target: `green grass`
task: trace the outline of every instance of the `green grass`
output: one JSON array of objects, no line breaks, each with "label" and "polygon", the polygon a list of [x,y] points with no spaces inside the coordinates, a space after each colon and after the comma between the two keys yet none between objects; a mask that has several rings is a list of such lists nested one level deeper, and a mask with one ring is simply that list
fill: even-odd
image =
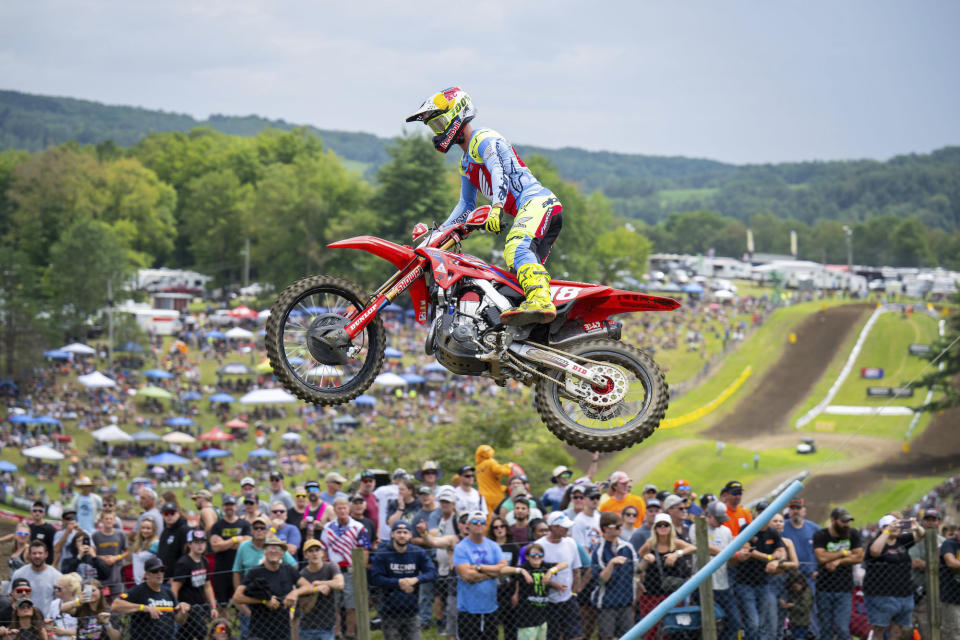
[{"label": "green grass", "polygon": [[[770,474],[795,470],[799,472],[814,467],[832,455],[834,460],[841,460],[847,456],[844,452],[820,449],[814,454],[800,455],[793,448],[772,449],[756,452],[729,444],[718,454],[715,442],[704,442],[691,445],[669,455],[645,478],[636,478],[636,484],[641,485],[651,482],[659,487],[672,487],[674,480],[681,476],[700,491],[719,491],[721,484],[733,477],[749,486],[752,481]],[[760,453],[759,465],[755,470],[753,464],[753,453]]]},{"label": "green grass", "polygon": [[856,515],[857,520],[861,525],[876,521],[888,512],[901,509],[916,502],[947,477],[954,474],[957,470],[944,470],[944,474],[919,477],[896,481],[884,480],[879,488],[874,487],[872,491],[862,493],[858,498],[844,505],[852,513]]},{"label": "green grass", "polygon": [[[853,416],[821,414],[798,432],[815,434],[819,432],[836,433],[848,433],[857,432],[861,435],[896,440],[903,440],[913,416]],[[917,438],[929,424],[932,418],[932,414],[924,414],[920,418],[916,427],[911,435],[911,439]]]}]

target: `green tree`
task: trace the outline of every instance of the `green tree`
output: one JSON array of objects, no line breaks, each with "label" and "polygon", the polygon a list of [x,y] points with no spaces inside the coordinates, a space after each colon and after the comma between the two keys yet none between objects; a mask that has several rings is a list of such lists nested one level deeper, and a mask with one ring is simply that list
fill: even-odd
[{"label": "green tree", "polygon": [[26,252],[12,248],[0,252],[0,370],[3,376],[23,380],[33,371],[51,337],[50,326],[45,313],[47,304],[41,288],[41,270],[31,263]]},{"label": "green tree", "polygon": [[634,277],[638,279],[645,270],[647,260],[650,254],[651,244],[647,238],[634,230],[624,227],[601,232],[595,239],[595,248],[598,264],[600,268],[600,278],[601,282],[609,283],[616,279],[616,274],[620,271],[627,271]]},{"label": "green tree", "polygon": [[730,220],[716,211],[704,210],[699,210],[676,214],[671,214],[663,224],[665,230],[671,239],[672,245],[668,247],[658,247],[658,250],[692,254],[705,253],[711,248],[715,248],[716,240],[726,228]]},{"label": "green tree", "polygon": [[928,231],[917,218],[907,218],[899,221],[892,232],[890,240],[890,255],[894,266],[913,267],[933,266],[934,262],[933,256],[928,243]]},{"label": "green tree", "polygon": [[[921,406],[916,410],[934,412],[960,406],[960,314],[954,306],[943,336],[934,343],[931,350],[925,357],[929,360],[938,360],[938,365],[932,368],[925,376],[914,383],[914,387],[934,389],[943,395],[935,395],[932,401]],[[960,305],[960,287],[952,297],[954,305]]]}]

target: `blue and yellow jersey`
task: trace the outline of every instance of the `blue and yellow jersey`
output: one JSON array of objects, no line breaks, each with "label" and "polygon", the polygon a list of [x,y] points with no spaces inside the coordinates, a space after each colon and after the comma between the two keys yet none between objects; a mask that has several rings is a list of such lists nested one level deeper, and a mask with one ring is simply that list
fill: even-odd
[{"label": "blue and yellow jersey", "polygon": [[473,133],[468,146],[468,152],[463,154],[460,165],[461,183],[460,200],[442,226],[446,226],[464,221],[468,213],[475,208],[478,190],[494,204],[500,204],[506,213],[515,216],[520,208],[533,197],[551,195],[550,191],[542,186],[532,174],[506,139],[491,129],[477,129]]}]

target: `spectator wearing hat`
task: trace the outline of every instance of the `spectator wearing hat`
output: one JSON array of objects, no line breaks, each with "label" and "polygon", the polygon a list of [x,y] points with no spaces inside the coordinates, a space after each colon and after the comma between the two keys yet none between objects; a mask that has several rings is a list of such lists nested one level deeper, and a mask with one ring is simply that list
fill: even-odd
[{"label": "spectator wearing hat", "polygon": [[32,590],[30,596],[41,610],[46,612],[54,598],[54,586],[62,574],[56,569],[47,564],[47,549],[45,543],[39,540],[32,540],[29,545],[27,553],[29,563],[15,571],[11,576],[11,581],[15,582],[19,579],[26,579]]},{"label": "spectator wearing hat", "polygon": [[438,572],[438,579],[433,583],[434,597],[434,610],[438,623],[439,633],[446,627],[448,636],[456,637],[456,595],[457,575],[452,565],[452,554],[456,545],[466,533],[465,518],[463,525],[458,524],[458,515],[455,509],[456,498],[453,487],[449,485],[441,485],[437,490],[435,498],[439,506],[439,519],[436,527],[428,528],[427,523],[422,521],[415,525],[420,546],[428,547],[435,551],[434,561]]},{"label": "spectator wearing hat", "polygon": [[159,539],[157,555],[163,563],[166,569],[165,579],[169,579],[174,575],[172,572],[176,563],[187,551],[187,534],[190,529],[188,522],[182,515],[178,506],[175,502],[165,502],[162,507],[161,511],[164,523],[164,528],[161,533]]},{"label": "spectator wearing hat", "polygon": [[943,640],[960,638],[960,531],[955,529],[952,535],[945,540],[940,548],[940,564],[939,575],[941,591],[940,595],[942,607],[942,636]]},{"label": "spectator wearing hat", "polygon": [[658,488],[653,484],[645,484],[641,495],[644,500],[645,505],[649,500],[656,499],[660,499],[657,497],[658,493]]},{"label": "spectator wearing hat", "polygon": [[471,465],[462,465],[458,471],[458,484],[454,489],[456,501],[456,509],[458,513],[470,513],[476,511],[488,512],[488,507],[483,495],[476,489],[472,486],[476,476],[475,467]]},{"label": "spectator wearing hat", "polygon": [[385,640],[416,640],[420,638],[421,622],[419,618],[419,599],[421,584],[433,582],[437,576],[435,567],[424,549],[410,543],[413,535],[413,529],[407,520],[398,520],[391,525],[391,540],[381,543],[372,559],[371,584],[381,588],[382,598],[379,609],[382,619],[382,630]]},{"label": "spectator wearing hat", "polygon": [[556,573],[555,581],[559,584],[559,588],[551,590],[548,596],[548,637],[552,640],[574,640],[583,637],[582,621],[577,601],[574,595],[581,587],[581,569],[583,565],[577,543],[567,535],[574,522],[562,511],[554,511],[547,516],[546,523],[549,529],[549,533],[535,541],[544,550],[544,561],[555,564],[565,563],[565,568]]},{"label": "spectator wearing hat", "polygon": [[806,506],[803,498],[793,498],[788,503],[788,518],[784,525],[782,537],[792,542],[799,562],[799,570],[808,580],[812,588],[814,584],[813,578],[817,567],[817,561],[813,548],[813,536],[821,529],[813,522],[806,519]]},{"label": "spectator wearing hat", "polygon": [[[776,637],[777,603],[776,595],[770,586],[770,576],[776,572],[780,561],[787,558],[785,546],[778,532],[767,522],[739,551],[737,556],[738,564],[734,579],[734,592],[741,605],[742,621],[746,640],[757,640]],[[767,508],[767,503],[759,503],[757,507],[757,514]]]},{"label": "spectator wearing hat", "polygon": [[[241,481],[241,493],[244,505],[249,504],[248,499],[252,497],[258,513],[263,515],[267,515],[269,511],[269,506],[267,502],[259,499],[256,488],[256,482],[252,476],[246,476]],[[247,519],[252,519],[252,516]]]},{"label": "spectator wearing hat", "polygon": [[[924,594],[916,599],[913,615],[914,626],[920,632],[921,638],[930,638],[930,614],[927,594],[925,592],[925,575],[927,568],[925,560],[924,545],[917,544],[910,547],[909,554],[911,561],[913,590],[914,594]],[[926,530],[924,535],[936,535],[938,549],[942,546],[946,539],[938,533],[941,522],[941,513],[935,508],[928,508],[923,510],[920,524]]]},{"label": "spectator wearing hat", "polygon": [[527,477],[523,474],[518,474],[510,477],[507,490],[508,495],[495,507],[493,511],[495,515],[505,518],[509,518],[513,511],[514,507],[514,499],[517,497],[522,497],[526,499],[529,507],[533,509],[537,515],[532,517],[542,517],[542,511],[537,508],[535,500],[530,495],[528,487]]},{"label": "spectator wearing hat", "polygon": [[[234,586],[239,586],[242,582],[243,578],[249,570],[261,564],[264,556],[264,552],[271,522],[266,516],[260,516],[251,524],[251,539],[241,543],[237,548],[232,570]],[[281,556],[281,560],[293,567],[297,567],[297,562],[288,551]],[[285,542],[281,541],[286,550]],[[274,539],[279,540],[275,535]]]},{"label": "spectator wearing hat", "polygon": [[601,640],[612,640],[620,637],[632,627],[634,622],[633,605],[636,597],[634,576],[639,570],[639,562],[633,547],[621,538],[622,516],[615,512],[604,512],[599,519],[604,541],[591,552],[591,567],[597,574],[597,584],[590,595],[592,604],[597,610],[597,626]]},{"label": "spectator wearing hat", "polygon": [[673,493],[683,499],[686,509],[686,519],[691,525],[697,516],[705,515],[703,509],[696,502],[696,497],[693,493],[691,483],[685,479],[680,478],[675,481],[673,487]]},{"label": "spectator wearing hat", "polygon": [[[375,548],[379,543],[376,530],[372,520],[365,515],[366,509],[366,503],[363,495],[356,493],[349,497],[350,505],[350,517],[362,524],[366,530],[370,542],[371,548]],[[317,537],[322,531],[322,527],[317,529]],[[329,510],[330,515],[334,513],[332,506]]]},{"label": "spectator wearing hat", "polygon": [[583,509],[585,502],[585,494],[587,483],[578,481],[568,487],[567,493],[565,495],[560,508],[572,522]]},{"label": "spectator wearing hat", "polygon": [[637,522],[645,516],[646,502],[641,496],[629,493],[633,482],[628,474],[622,471],[614,471],[609,478],[611,493],[602,499],[599,506],[600,512],[611,512],[621,514],[627,506],[633,507],[637,513]]},{"label": "spectator wearing hat", "polygon": [[[326,490],[318,493],[319,500],[331,506],[332,507],[334,500],[338,497],[349,497],[342,489],[347,480],[343,475],[335,471],[326,473],[325,480],[327,486]],[[314,481],[307,483],[308,493],[312,485],[317,485],[319,490],[319,484]]]},{"label": "spectator wearing hat", "polygon": [[[343,592],[342,608],[346,610],[346,634],[354,637],[356,630],[356,616],[352,574],[354,570],[364,570],[369,556],[370,543],[367,532],[363,525],[350,517],[350,506],[346,498],[336,498],[334,505],[336,518],[324,527],[321,538],[331,561],[336,563],[345,575],[345,586]],[[364,549],[364,565],[360,567],[353,567],[352,552],[356,548]]]},{"label": "spectator wearing hat", "polygon": [[158,558],[154,556],[146,561],[144,567],[145,575],[144,582],[135,586],[113,601],[110,610],[119,615],[130,615],[129,636],[130,640],[175,640],[175,624],[184,624],[189,614],[190,604],[178,602],[170,586],[164,583],[165,564]]},{"label": "spectator wearing hat", "polygon": [[329,560],[323,543],[317,539],[311,539],[304,542],[303,551],[308,563],[300,570],[300,575],[312,585],[313,593],[300,597],[297,611],[300,615],[299,640],[328,640],[333,637],[337,618],[336,604],[338,595],[344,589],[344,579],[338,566]]},{"label": "spectator wearing hat", "polygon": [[687,509],[685,500],[679,496],[670,493],[663,502],[663,512],[670,516],[678,538],[686,542],[690,542],[690,522],[686,520]]},{"label": "spectator wearing hat", "polygon": [[204,489],[193,492],[191,497],[199,514],[199,520],[200,526],[209,537],[211,529],[221,516],[220,512],[213,504],[213,497],[211,491]]},{"label": "spectator wearing hat", "polygon": [[443,472],[438,466],[436,462],[432,460],[426,460],[414,474],[416,479],[421,482],[421,486],[427,487],[431,492],[435,492],[438,486],[438,482],[443,476]]},{"label": "spectator wearing hat", "polygon": [[728,518],[724,525],[730,529],[734,537],[738,535],[741,529],[745,527],[752,522],[752,516],[748,510],[740,506],[742,500],[743,490],[742,483],[734,480],[726,483],[721,490],[719,499],[726,505]]},{"label": "spectator wearing hat", "polygon": [[251,523],[237,515],[237,500],[235,496],[225,495],[222,501],[222,516],[212,527],[209,535],[211,548],[214,553],[214,573],[212,577],[212,584],[217,602],[227,602],[234,592],[235,586],[233,582],[232,571],[238,547],[243,543],[251,539]]},{"label": "spectator wearing hat", "polygon": [[[432,489],[428,486],[422,484],[417,491],[421,507],[410,521],[413,534],[411,543],[420,547],[424,546],[423,536],[418,532],[420,523],[424,522],[427,530],[437,529],[441,516],[441,512]],[[421,627],[426,628],[431,622],[432,607],[435,581],[419,585],[419,606]],[[436,564],[436,551],[428,548],[427,554],[432,563]]]},{"label": "spectator wearing hat", "polygon": [[298,485],[293,488],[294,507],[287,510],[287,523],[299,527],[305,516],[308,503],[307,491],[305,486]]},{"label": "spectator wearing hat", "polygon": [[468,535],[455,546],[452,563],[457,576],[458,638],[476,640],[494,640],[498,637],[497,602],[497,579],[503,572],[516,573],[516,568],[510,567],[498,544],[485,536],[487,521],[487,510],[474,510],[467,514],[466,522]]},{"label": "spectator wearing hat", "polygon": [[391,483],[376,488],[373,493],[378,505],[378,515],[377,519],[378,527],[378,539],[385,540],[390,537],[390,524],[387,519],[391,513],[391,502],[395,505],[399,495],[399,490],[398,485],[406,479],[408,475],[405,469],[399,467],[394,469],[391,475]]},{"label": "spectator wearing hat", "polygon": [[914,600],[909,551],[923,536],[925,531],[915,519],[902,520],[900,512],[884,515],[879,521],[877,533],[867,544],[863,590],[868,620],[873,630],[873,638],[883,638],[888,628],[891,638],[905,637],[913,629],[912,614],[914,607]]},{"label": "spectator wearing hat", "polygon": [[103,508],[103,501],[99,495],[92,493],[93,484],[89,477],[83,475],[75,481],[74,486],[79,490],[79,494],[75,495],[68,507],[76,511],[78,524],[80,528],[88,532],[94,532],[96,528],[96,523]]},{"label": "spectator wearing hat", "polygon": [[662,512],[662,504],[657,498],[652,498],[647,501],[646,506],[645,515],[640,526],[635,528],[630,540],[631,544],[637,552],[652,535],[655,517]]},{"label": "spectator wearing hat", "polygon": [[64,509],[61,515],[61,529],[54,534],[53,543],[54,554],[53,559],[53,565],[62,572],[65,561],[73,557],[71,544],[76,534],[82,531],[77,520],[77,515],[75,510],[69,507]]},{"label": "spectator wearing hat", "polygon": [[564,465],[559,465],[554,468],[550,479],[554,486],[549,487],[544,493],[541,499],[541,504],[545,510],[556,510],[561,508],[560,505],[571,481],[574,472]]},{"label": "spectator wearing hat", "polygon": [[379,506],[374,491],[376,487],[376,477],[372,470],[367,469],[360,473],[360,486],[357,492],[364,497],[366,504],[365,514],[373,523],[378,533],[379,531]]},{"label": "spectator wearing hat", "polygon": [[40,609],[30,597],[21,597],[14,602],[11,608],[11,618],[9,627],[4,634],[8,637],[21,638],[34,638],[38,640],[46,640],[48,636],[44,626],[44,617]]},{"label": "spectator wearing hat", "polygon": [[855,519],[844,507],[835,507],[830,514],[830,524],[816,533],[813,540],[814,552],[818,562],[815,600],[821,637],[831,637],[835,634],[838,640],[846,640],[850,639],[849,628],[852,609],[853,573],[853,566],[863,561],[864,551],[859,531],[849,524]]},{"label": "spectator wearing hat", "polygon": [[25,578],[19,578],[11,581],[8,595],[0,594],[0,636],[4,636],[5,628],[9,626],[14,612],[13,603],[20,598],[29,598],[32,591],[29,580]]},{"label": "spectator wearing hat", "polygon": [[[695,553],[695,547],[677,537],[675,528],[669,515],[660,512],[654,517],[653,534],[636,553],[641,560],[641,569],[643,573],[643,592],[638,599],[638,613],[644,617],[676,589],[667,583],[675,579],[686,580],[690,574],[689,556]],[[652,629],[644,635],[645,640],[653,640],[660,631],[656,629]]]},{"label": "spectator wearing hat", "polygon": [[[301,530],[304,539],[317,538],[325,525],[334,518],[333,501],[336,497],[347,497],[342,491],[337,491],[337,495],[332,498],[328,502],[327,498],[329,494],[320,490],[319,481],[307,481],[304,486],[307,500],[302,517],[296,524]],[[335,472],[327,473],[327,487],[335,486],[338,481],[342,485],[346,480],[343,476]]]},{"label": "spectator wearing hat", "polygon": [[31,518],[29,522],[30,534],[30,540],[40,540],[47,546],[48,558],[52,559],[54,556],[53,541],[57,531],[52,525],[46,522],[44,518],[46,514],[46,506],[43,502],[38,500],[33,503],[31,510]]},{"label": "spectator wearing hat", "polygon": [[251,640],[267,640],[291,637],[291,616],[289,611],[296,606],[299,597],[314,592],[314,586],[300,575],[295,563],[285,563],[284,559],[288,556],[286,542],[275,536],[264,538],[263,553],[263,562],[247,570],[233,597],[233,603],[247,606],[250,610],[249,635],[242,636]]},{"label": "spectator wearing hat", "polygon": [[292,556],[296,557],[299,552],[302,538],[299,528],[288,523],[287,520],[287,508],[283,501],[277,500],[270,505],[270,526],[268,535],[274,535],[287,543],[287,550]]},{"label": "spectator wearing hat", "polygon": [[271,504],[277,501],[283,502],[287,510],[293,508],[295,503],[291,494],[284,487],[284,474],[278,470],[274,470],[269,473],[270,494],[269,503]]},{"label": "spectator wearing hat", "polygon": [[187,534],[187,553],[177,560],[170,581],[171,591],[176,599],[190,605],[190,610],[186,621],[177,629],[177,640],[206,640],[206,624],[209,609],[209,617],[215,618],[219,617],[216,598],[210,578],[210,568],[204,556],[206,550],[208,539],[204,529],[190,529]]},{"label": "spectator wearing hat", "polygon": [[[739,613],[737,604],[730,581],[727,568],[727,564],[734,564],[736,560],[732,559],[712,573],[712,583],[715,601],[725,611],[726,617],[720,628],[718,636],[720,640],[733,640],[740,628]],[[728,527],[721,526],[728,518],[725,505],[717,501],[707,503],[704,515],[706,520],[709,555],[716,556],[732,543],[733,536]],[[696,529],[691,528],[691,544],[696,545]]]}]

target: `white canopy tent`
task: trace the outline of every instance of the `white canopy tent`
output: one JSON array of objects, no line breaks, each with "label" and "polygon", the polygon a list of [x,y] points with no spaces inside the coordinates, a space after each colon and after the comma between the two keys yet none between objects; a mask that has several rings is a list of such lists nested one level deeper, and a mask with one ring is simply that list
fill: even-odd
[{"label": "white canopy tent", "polygon": [[95,349],[87,345],[80,343],[72,343],[59,349],[59,350],[64,352],[82,355],[92,355],[96,353]]},{"label": "white canopy tent", "polygon": [[247,330],[240,327],[234,327],[229,330],[225,333],[226,337],[232,339],[248,339],[253,337],[253,333]]},{"label": "white canopy tent", "polygon": [[191,444],[196,442],[196,438],[188,434],[178,431],[173,431],[161,437],[163,441],[170,444]]},{"label": "white canopy tent", "polygon": [[99,388],[116,387],[116,382],[98,371],[86,375],[78,376],[77,380],[86,388],[90,389],[95,388]]},{"label": "white canopy tent", "polygon": [[382,373],[377,376],[374,381],[375,385],[390,387],[405,386],[408,382],[398,375],[390,372]]},{"label": "white canopy tent", "polygon": [[22,451],[22,456],[49,461],[57,461],[62,460],[66,457],[61,453],[46,445],[39,445]]},{"label": "white canopy tent", "polygon": [[91,434],[95,439],[101,442],[133,442],[134,438],[115,425],[111,425],[94,431]]},{"label": "white canopy tent", "polygon": [[296,402],[296,398],[282,389],[278,388],[272,388],[268,389],[258,389],[250,392],[240,398],[239,403],[244,404],[268,404],[291,403]]}]

